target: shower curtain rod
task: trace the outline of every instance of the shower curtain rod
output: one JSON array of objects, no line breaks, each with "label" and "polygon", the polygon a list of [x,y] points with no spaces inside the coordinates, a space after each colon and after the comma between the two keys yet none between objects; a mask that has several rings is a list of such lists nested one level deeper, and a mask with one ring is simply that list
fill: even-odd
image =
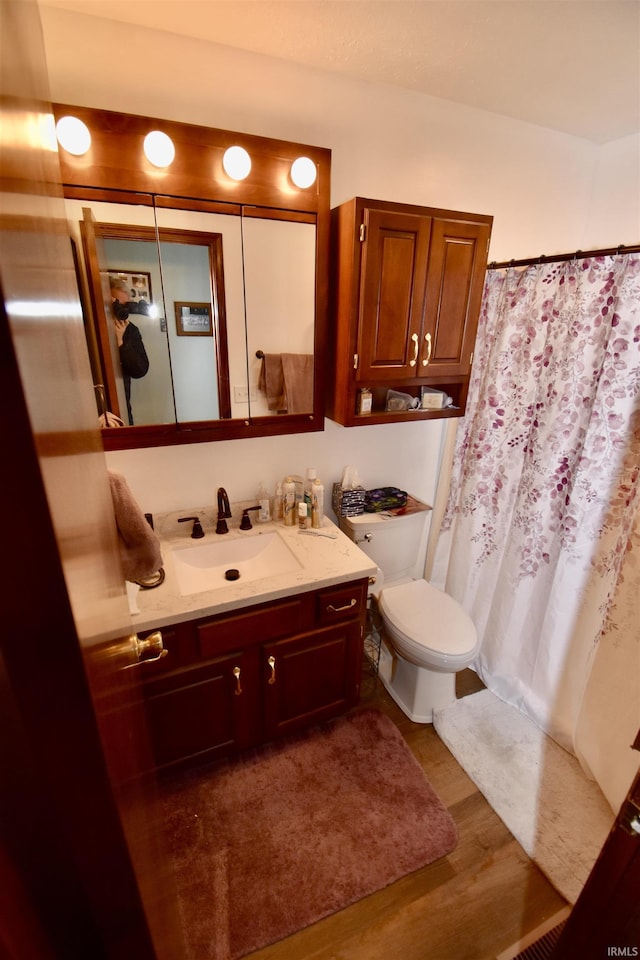
[{"label": "shower curtain rod", "polygon": [[587,251],[578,250],[573,253],[561,254],[549,256],[543,255],[535,258],[531,258],[498,262],[494,261],[490,262],[487,266],[487,270],[499,269],[517,266],[526,266],[538,264],[567,261],[575,259],[580,259],[593,257],[610,256],[619,254],[636,253],[640,252],[640,244],[636,244],[628,246],[622,244],[616,247]]}]

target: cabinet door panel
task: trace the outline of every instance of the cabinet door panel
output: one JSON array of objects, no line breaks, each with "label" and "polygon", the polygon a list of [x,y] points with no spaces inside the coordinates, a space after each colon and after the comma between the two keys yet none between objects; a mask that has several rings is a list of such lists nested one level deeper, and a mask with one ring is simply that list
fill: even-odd
[{"label": "cabinet door panel", "polygon": [[341,713],[357,702],[359,694],[359,678],[361,663],[362,632],[359,621],[328,628],[311,635],[281,641],[263,646],[263,670],[265,698],[265,730],[268,737],[273,738]]},{"label": "cabinet door panel", "polygon": [[[419,377],[464,374],[469,373],[482,292],[483,272],[478,267],[478,262],[485,263],[489,238],[489,227],[483,224],[467,223],[454,221],[434,220],[432,234],[427,286],[425,323],[420,350]],[[424,338],[428,332],[431,336],[431,350],[428,365],[422,362],[428,358],[428,345]]]},{"label": "cabinet door panel", "polygon": [[[249,697],[254,696],[244,653],[234,653],[201,666],[180,672],[147,685],[145,692],[145,704],[156,766],[161,767],[190,759],[205,759],[246,746],[248,735],[246,702]],[[233,670],[241,670],[237,678]]]},{"label": "cabinet door panel", "polygon": [[362,246],[362,294],[360,304],[357,381],[362,382],[418,375],[415,362],[421,329],[431,218],[376,210],[367,210],[366,238]]}]

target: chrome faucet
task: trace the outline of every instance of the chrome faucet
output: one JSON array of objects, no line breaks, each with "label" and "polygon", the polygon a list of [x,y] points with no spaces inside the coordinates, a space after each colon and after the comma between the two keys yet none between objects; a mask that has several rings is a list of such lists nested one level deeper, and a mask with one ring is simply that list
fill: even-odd
[{"label": "chrome faucet", "polygon": [[224,534],[228,533],[228,527],[225,519],[232,517],[229,500],[226,490],[224,488],[220,487],[217,492],[217,496],[218,514],[216,530],[216,534]]}]

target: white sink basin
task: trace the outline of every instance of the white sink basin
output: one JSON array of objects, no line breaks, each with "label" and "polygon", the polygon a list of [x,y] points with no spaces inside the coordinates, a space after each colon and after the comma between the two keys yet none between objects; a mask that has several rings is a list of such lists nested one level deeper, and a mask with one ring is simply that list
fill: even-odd
[{"label": "white sink basin", "polygon": [[189,595],[228,586],[234,582],[243,583],[298,570],[302,565],[276,532],[230,538],[223,534],[214,541],[203,542],[193,546],[172,548],[172,553],[178,584],[182,595]]}]

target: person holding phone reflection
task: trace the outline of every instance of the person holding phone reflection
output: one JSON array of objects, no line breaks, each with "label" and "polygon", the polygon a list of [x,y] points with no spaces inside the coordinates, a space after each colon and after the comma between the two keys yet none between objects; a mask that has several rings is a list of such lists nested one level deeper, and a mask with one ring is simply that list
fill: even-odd
[{"label": "person holding phone reflection", "polygon": [[129,426],[134,424],[131,402],[131,380],[143,378],[149,370],[149,362],[140,331],[137,326],[129,320],[129,305],[131,301],[130,290],[125,281],[111,276],[110,281],[111,294],[117,344],[124,385]]}]

